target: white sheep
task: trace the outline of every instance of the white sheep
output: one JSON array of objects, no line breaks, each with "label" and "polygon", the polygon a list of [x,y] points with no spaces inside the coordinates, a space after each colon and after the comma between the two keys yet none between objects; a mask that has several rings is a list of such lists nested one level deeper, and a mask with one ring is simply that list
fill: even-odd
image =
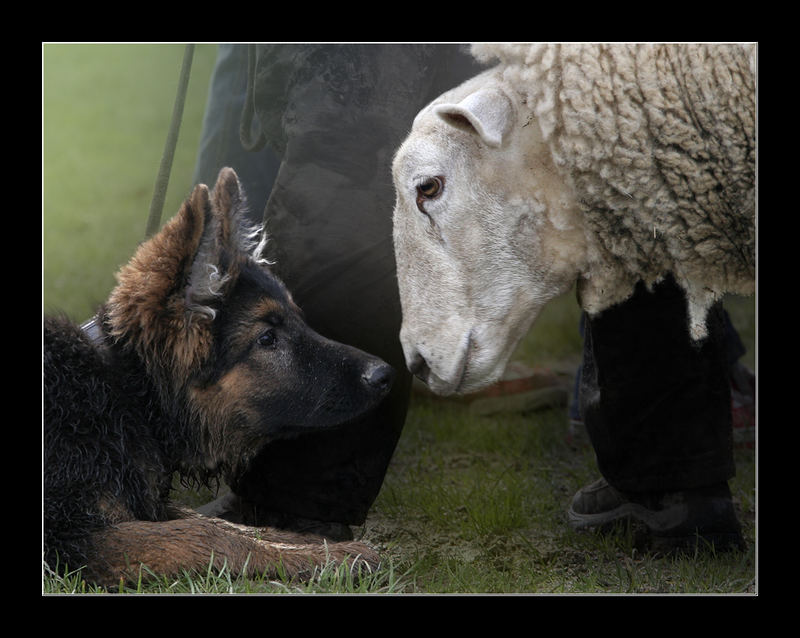
[{"label": "white sheep", "polygon": [[755,289],[755,51],[753,45],[709,44],[507,44],[473,46],[473,54],[480,60],[498,65],[437,98],[417,115],[410,134],[396,154],[393,169],[397,199],[394,215],[394,238],[403,315],[401,338],[409,368],[424,374],[433,390],[442,394],[470,392],[495,381],[544,304],[576,283],[581,306],[592,315],[628,298],[640,279],[650,286],[670,272],[686,293],[690,334],[697,340],[704,338],[707,309],[725,293],[752,294]]}]

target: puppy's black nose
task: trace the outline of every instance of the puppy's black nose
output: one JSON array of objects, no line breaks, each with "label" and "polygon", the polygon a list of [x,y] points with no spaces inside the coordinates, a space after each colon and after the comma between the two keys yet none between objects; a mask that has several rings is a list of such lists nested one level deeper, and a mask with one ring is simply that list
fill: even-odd
[{"label": "puppy's black nose", "polygon": [[394,369],[389,365],[383,362],[379,362],[370,365],[362,375],[362,379],[369,387],[382,392],[388,392],[393,383],[395,374]]}]

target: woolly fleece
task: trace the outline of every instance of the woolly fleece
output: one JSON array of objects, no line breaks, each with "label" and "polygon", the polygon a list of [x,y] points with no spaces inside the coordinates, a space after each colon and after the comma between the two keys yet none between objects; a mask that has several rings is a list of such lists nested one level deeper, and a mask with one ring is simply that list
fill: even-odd
[{"label": "woolly fleece", "polygon": [[578,290],[582,307],[593,315],[629,297],[638,279],[652,285],[670,271],[687,294],[690,329],[695,340],[704,337],[706,310],[725,293],[752,294],[755,290],[756,94],[754,45],[483,44],[471,47],[478,61],[497,64],[496,70],[532,109],[557,166],[564,170],[576,192],[583,212],[587,245],[587,267],[580,277]]}]

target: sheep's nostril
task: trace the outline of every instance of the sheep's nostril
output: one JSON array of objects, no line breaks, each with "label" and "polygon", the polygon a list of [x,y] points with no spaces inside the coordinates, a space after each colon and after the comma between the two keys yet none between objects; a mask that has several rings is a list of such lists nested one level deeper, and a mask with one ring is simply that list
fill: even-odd
[{"label": "sheep's nostril", "polygon": [[415,352],[409,360],[408,363],[408,368],[410,372],[427,384],[430,370],[426,361],[420,354]]}]

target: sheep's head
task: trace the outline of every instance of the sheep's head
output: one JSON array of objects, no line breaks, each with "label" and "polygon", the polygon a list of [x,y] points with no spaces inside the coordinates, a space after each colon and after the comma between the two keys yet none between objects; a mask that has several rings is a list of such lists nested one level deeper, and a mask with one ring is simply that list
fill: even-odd
[{"label": "sheep's head", "polygon": [[509,88],[485,73],[437,99],[417,115],[411,133],[397,153],[392,167],[397,197],[394,215],[394,239],[403,316],[401,339],[408,367],[426,380],[433,391],[442,394],[471,392],[499,379],[512,352],[546,302],[569,289],[578,274],[585,250],[579,213],[570,187],[553,163],[535,120]]}]

